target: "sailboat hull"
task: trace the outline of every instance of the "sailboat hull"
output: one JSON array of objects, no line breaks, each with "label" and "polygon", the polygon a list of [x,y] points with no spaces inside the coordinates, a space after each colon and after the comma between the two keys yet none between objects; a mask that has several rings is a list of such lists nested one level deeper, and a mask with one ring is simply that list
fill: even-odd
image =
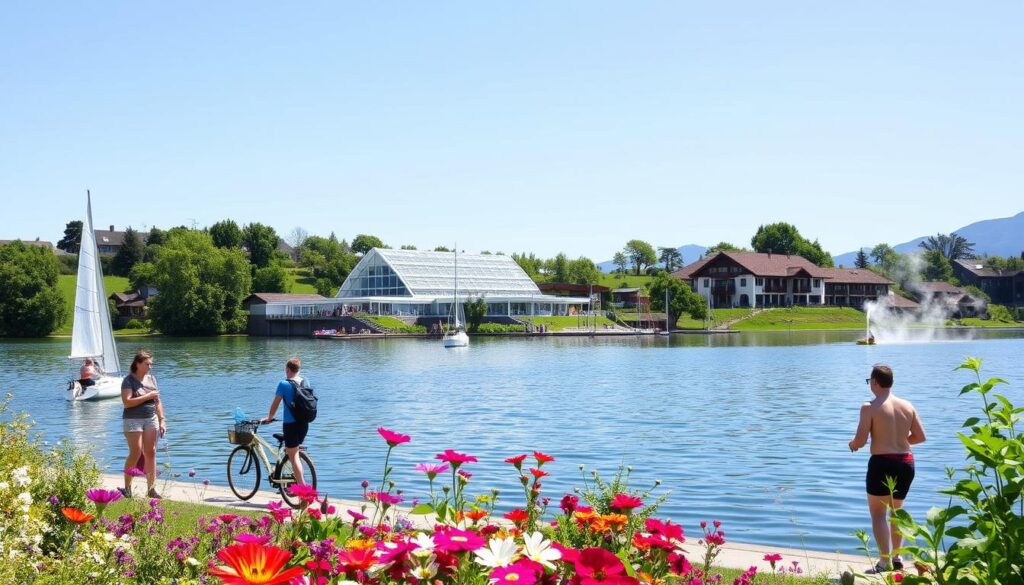
[{"label": "sailboat hull", "polygon": [[458,332],[445,336],[442,341],[444,347],[448,348],[467,347],[469,343],[468,335],[463,331],[458,331]]},{"label": "sailboat hull", "polygon": [[104,376],[97,380],[95,385],[84,387],[77,380],[73,380],[68,384],[68,388],[64,391],[65,399],[69,401],[96,400],[119,398],[121,394],[122,377]]}]

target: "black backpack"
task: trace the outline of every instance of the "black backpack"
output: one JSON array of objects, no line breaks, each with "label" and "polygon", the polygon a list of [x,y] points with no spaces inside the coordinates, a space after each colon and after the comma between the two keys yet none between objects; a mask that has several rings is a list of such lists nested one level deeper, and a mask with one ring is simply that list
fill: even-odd
[{"label": "black backpack", "polygon": [[298,422],[308,423],[314,421],[317,415],[317,406],[318,398],[314,395],[314,390],[307,385],[305,379],[298,383],[291,379],[287,380],[292,384],[294,391],[293,401],[287,405],[294,419]]}]

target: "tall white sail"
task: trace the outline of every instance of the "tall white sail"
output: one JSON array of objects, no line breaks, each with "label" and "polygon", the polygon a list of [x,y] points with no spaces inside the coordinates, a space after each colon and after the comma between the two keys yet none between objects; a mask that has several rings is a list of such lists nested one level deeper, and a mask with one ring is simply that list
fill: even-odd
[{"label": "tall white sail", "polygon": [[101,369],[108,374],[121,373],[110,319],[107,298],[104,287],[100,260],[91,213],[91,197],[87,194],[87,212],[82,228],[76,289],[71,351],[70,359],[90,357],[97,360]]}]

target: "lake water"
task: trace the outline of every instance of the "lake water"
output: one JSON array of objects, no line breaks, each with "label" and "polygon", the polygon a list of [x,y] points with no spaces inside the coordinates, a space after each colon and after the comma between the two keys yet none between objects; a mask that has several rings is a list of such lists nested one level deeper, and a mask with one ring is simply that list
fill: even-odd
[{"label": "lake water", "polygon": [[[469,492],[501,488],[503,510],[522,504],[521,484],[504,458],[538,449],[556,457],[544,486],[554,508],[563,492],[581,484],[580,464],[609,477],[620,464],[633,465],[632,486],[641,488],[659,478],[670,495],[658,514],[682,522],[690,535],[698,534],[700,519],[721,519],[730,540],[814,549],[853,551],[857,545],[851,531],[869,528],[863,485],[867,449],[853,455],[846,446],[856,426],[859,405],[871,396],[864,382],[872,364],[883,362],[894,366],[897,393],[916,402],[929,439],[915,449],[918,470],[907,508],[920,517],[929,506],[944,505],[945,467],[962,465],[964,454],[955,435],[964,419],[979,412],[977,396],[957,397],[969,375],[952,370],[967,356],[984,356],[986,373],[1011,382],[1001,392],[1024,405],[1024,332],[994,330],[943,342],[856,346],[856,332],[749,333],[704,337],[474,339],[469,350],[444,350],[436,340],[380,340],[353,342],[301,339],[227,337],[212,339],[151,338],[119,341],[123,362],[140,344],[152,350],[169,422],[168,451],[157,456],[177,474],[197,469],[198,478],[225,485],[226,435],[236,406],[257,417],[265,414],[288,356],[301,355],[305,373],[321,397],[321,412],[306,441],[319,472],[320,489],[337,498],[358,499],[361,480],[379,481],[386,446],[375,431],[380,425],[413,436],[392,455],[396,481],[409,498],[426,496],[426,480],[411,470],[448,447],[477,456]],[[11,410],[28,412],[49,441],[66,435],[79,445],[92,447],[108,473],[120,470],[125,452],[119,401],[68,404],[59,394],[70,376],[67,340],[0,341],[0,392],[14,392]]]}]

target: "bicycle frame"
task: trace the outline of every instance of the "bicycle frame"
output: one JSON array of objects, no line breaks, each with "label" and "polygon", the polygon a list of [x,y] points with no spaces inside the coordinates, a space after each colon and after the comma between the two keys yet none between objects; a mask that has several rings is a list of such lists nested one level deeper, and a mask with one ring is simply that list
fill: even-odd
[{"label": "bicycle frame", "polygon": [[[273,485],[280,483],[274,479],[273,475],[276,467],[282,459],[280,449],[276,449],[267,441],[254,431],[253,435],[255,440],[249,446],[250,453],[255,454],[258,459],[262,461],[267,472],[268,481]],[[272,464],[265,450],[270,450],[276,457]]]}]

